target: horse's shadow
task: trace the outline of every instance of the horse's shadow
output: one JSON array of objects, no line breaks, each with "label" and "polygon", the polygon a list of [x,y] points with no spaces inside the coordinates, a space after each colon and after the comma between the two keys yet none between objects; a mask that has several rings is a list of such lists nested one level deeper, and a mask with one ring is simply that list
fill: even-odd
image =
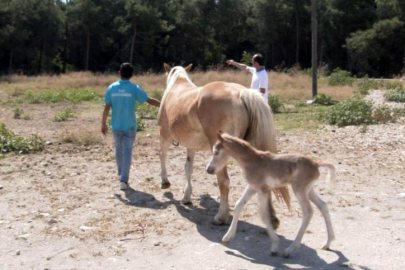
[{"label": "horse's shadow", "polygon": [[[338,256],[337,260],[331,263],[328,263],[317,255],[317,251],[301,243],[301,248],[289,258],[284,258],[280,255],[276,257],[270,256],[270,251],[271,243],[263,228],[243,221],[239,221],[236,235],[226,247],[230,250],[224,251],[229,255],[241,258],[250,261],[251,263],[267,265],[274,267],[274,269],[292,269],[287,265],[300,265],[302,269],[342,269],[340,268],[352,269],[348,259],[341,251],[330,250]],[[221,239],[228,229],[228,226],[217,226],[212,224],[212,219],[217,212],[220,204],[209,195],[204,195],[200,197],[199,206],[191,205],[184,205],[179,201],[175,200],[171,192],[167,192],[163,195],[170,201],[160,202],[153,195],[129,188],[125,193],[125,198],[116,194],[117,199],[126,204],[138,207],[154,209],[164,209],[171,205],[175,206],[179,214],[183,217],[196,225],[198,232],[208,240],[217,243],[221,243]],[[280,241],[279,249],[280,253],[293,242],[279,235]],[[367,270],[369,268],[362,266],[357,266],[358,268]]]}]

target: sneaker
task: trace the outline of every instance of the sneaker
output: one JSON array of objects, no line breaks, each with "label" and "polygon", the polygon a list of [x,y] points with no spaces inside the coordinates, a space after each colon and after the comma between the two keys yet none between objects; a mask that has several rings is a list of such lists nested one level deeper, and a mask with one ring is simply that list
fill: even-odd
[{"label": "sneaker", "polygon": [[124,182],[120,182],[120,190],[126,190],[128,188],[128,184]]}]

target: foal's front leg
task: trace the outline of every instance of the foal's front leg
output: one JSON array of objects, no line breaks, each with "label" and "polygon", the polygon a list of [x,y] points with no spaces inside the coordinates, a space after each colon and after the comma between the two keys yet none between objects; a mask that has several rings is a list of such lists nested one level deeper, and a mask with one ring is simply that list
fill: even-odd
[{"label": "foal's front leg", "polygon": [[222,239],[223,244],[224,243],[228,243],[235,235],[237,227],[238,220],[241,213],[245,204],[251,199],[254,194],[256,194],[256,191],[249,186],[251,185],[247,185],[244,192],[239,200],[237,201],[233,218],[231,225],[228,231]]},{"label": "foal's front leg", "polygon": [[192,188],[191,183],[191,177],[193,170],[193,164],[195,155],[195,151],[187,148],[187,157],[185,165],[185,169],[187,180],[187,182],[184,191],[183,197],[181,201],[183,204],[187,204],[191,203]]}]

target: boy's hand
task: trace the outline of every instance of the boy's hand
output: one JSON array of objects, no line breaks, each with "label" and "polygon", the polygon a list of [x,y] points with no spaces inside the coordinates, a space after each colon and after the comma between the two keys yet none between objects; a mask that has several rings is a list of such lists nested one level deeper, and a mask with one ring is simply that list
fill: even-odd
[{"label": "boy's hand", "polygon": [[101,131],[105,136],[107,134],[108,130],[108,126],[104,123],[102,125]]}]

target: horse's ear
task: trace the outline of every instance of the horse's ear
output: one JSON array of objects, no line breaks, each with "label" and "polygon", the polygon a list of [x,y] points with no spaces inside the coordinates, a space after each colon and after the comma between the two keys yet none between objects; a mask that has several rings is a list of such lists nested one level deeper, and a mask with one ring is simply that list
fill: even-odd
[{"label": "horse's ear", "polygon": [[189,64],[186,68],[185,66],[185,71],[188,72],[190,71],[193,65],[194,64]]},{"label": "horse's ear", "polygon": [[220,129],[217,134],[218,140],[221,142],[225,141],[224,140],[222,136],[222,132]]},{"label": "horse's ear", "polygon": [[166,72],[170,72],[171,68],[167,63],[164,63],[163,65]]}]

